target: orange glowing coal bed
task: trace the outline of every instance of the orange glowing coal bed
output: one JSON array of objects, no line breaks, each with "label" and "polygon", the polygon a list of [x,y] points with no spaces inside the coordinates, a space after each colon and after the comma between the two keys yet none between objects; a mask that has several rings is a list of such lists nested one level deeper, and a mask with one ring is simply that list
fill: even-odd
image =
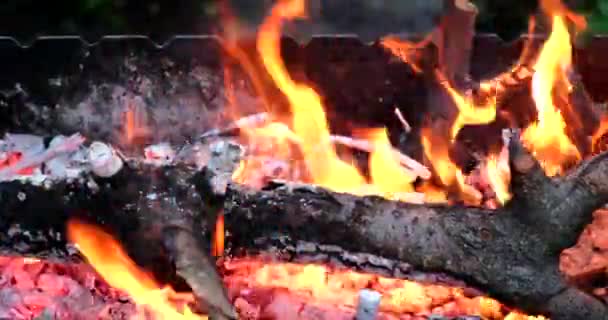
[{"label": "orange glowing coal bed", "polygon": [[[359,291],[366,288],[375,290],[382,294],[380,312],[395,315],[409,314],[418,315],[428,315],[432,313],[451,315],[478,315],[491,319],[528,320],[545,319],[541,317],[530,317],[514,312],[505,312],[506,308],[496,301],[485,297],[468,298],[463,288],[426,284],[333,268],[327,266],[311,264],[306,265],[270,262],[251,258],[243,258],[225,262],[223,267],[227,271],[224,280],[228,287],[268,288],[284,290],[295,297],[305,300],[308,304],[321,306],[327,308],[356,308]],[[162,287],[147,273],[139,268],[127,255],[117,241],[97,227],[76,221],[71,221],[68,225],[69,238],[74,242],[89,262],[108,284],[128,294],[137,305],[140,311],[137,315],[136,319],[149,319],[150,314],[155,319],[207,319],[207,316],[196,315],[185,304],[194,300],[190,294],[179,294],[168,287]],[[183,301],[182,306],[176,305],[176,301]]]},{"label": "orange glowing coal bed", "polygon": [[463,288],[427,284],[334,268],[325,265],[282,263],[263,261],[252,258],[243,258],[226,262],[225,266],[229,275],[224,279],[228,287],[261,288],[271,288],[284,290],[309,304],[316,305],[321,309],[336,308],[356,309],[360,289],[371,289],[383,294],[379,311],[385,315],[401,316],[406,315],[423,316],[433,314],[439,314],[448,316],[476,315],[489,319],[526,320],[542,320],[547,318],[527,316],[507,309],[495,300],[484,297],[467,297]]}]

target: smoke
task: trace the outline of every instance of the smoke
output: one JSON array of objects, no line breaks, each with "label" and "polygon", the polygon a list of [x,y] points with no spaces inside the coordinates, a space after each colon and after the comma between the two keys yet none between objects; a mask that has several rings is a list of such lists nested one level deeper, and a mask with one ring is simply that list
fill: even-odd
[{"label": "smoke", "polygon": [[[444,10],[444,0],[308,0],[310,17],[307,21],[293,23],[285,29],[288,34],[299,39],[307,39],[314,35],[325,34],[354,34],[366,41],[373,41],[389,34],[415,34],[426,33],[432,30]],[[257,28],[262,22],[265,16],[272,6],[274,1],[259,1],[255,2],[243,0],[227,0],[230,6],[241,21],[246,23],[250,28]]]}]

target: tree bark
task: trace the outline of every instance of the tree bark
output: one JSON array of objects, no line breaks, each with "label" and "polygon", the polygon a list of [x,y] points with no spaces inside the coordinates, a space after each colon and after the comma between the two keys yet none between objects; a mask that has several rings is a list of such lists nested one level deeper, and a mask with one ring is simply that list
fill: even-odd
[{"label": "tree bark", "polygon": [[[444,272],[486,291],[495,298],[531,313],[543,313],[554,319],[607,319],[608,311],[602,302],[566,283],[559,271],[558,260],[561,250],[573,245],[584,227],[591,221],[593,211],[608,201],[608,153],[601,154],[585,162],[566,177],[555,179],[547,178],[536,161],[515,138],[510,146],[513,200],[497,211],[460,206],[418,205],[389,201],[379,197],[362,197],[331,192],[314,186],[274,183],[260,191],[238,185],[226,185],[228,168],[213,164],[200,173],[188,168],[174,167],[141,169],[128,166],[112,179],[97,179],[97,189],[81,183],[59,183],[47,188],[17,182],[0,183],[1,210],[4,214],[0,229],[2,247],[18,254],[35,253],[41,248],[51,248],[65,242],[63,230],[69,218],[86,219],[112,231],[125,245],[135,261],[158,274],[175,273],[168,261],[175,261],[178,271],[202,301],[214,292],[221,292],[209,262],[199,263],[207,256],[208,248],[194,243],[197,237],[211,228],[215,209],[224,209],[227,226],[238,246],[251,247],[250,241],[257,235],[270,235],[276,231],[288,233],[294,238],[308,240],[324,245],[337,245],[352,252],[365,252],[408,263],[418,270]],[[20,244],[29,233],[31,247],[25,250]],[[231,310],[219,301],[215,310]]]},{"label": "tree bark", "polygon": [[318,187],[287,184],[272,185],[259,192],[243,186],[231,185],[227,190],[225,207],[227,228],[234,234],[267,234],[278,231],[287,233],[296,238],[341,246],[348,250],[368,252],[406,262],[422,270],[444,271],[488,291],[493,297],[529,312],[545,314],[554,319],[608,319],[608,308],[600,301],[566,283],[558,268],[559,253],[564,249],[574,245],[580,232],[591,220],[593,211],[605,204],[608,194],[608,154],[602,154],[586,162],[568,176],[561,179],[549,179],[534,159],[515,138],[510,148],[511,159],[513,199],[505,207],[495,211],[476,208],[430,205],[415,205],[385,200],[379,197],[360,197],[332,192]]}]

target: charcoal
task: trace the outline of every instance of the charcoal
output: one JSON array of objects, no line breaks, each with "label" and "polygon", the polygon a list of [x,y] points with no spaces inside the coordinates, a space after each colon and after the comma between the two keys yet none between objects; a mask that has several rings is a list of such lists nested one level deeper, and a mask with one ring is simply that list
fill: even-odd
[{"label": "charcoal", "polygon": [[315,254],[317,255],[305,256],[302,257],[296,256],[291,260],[298,263],[307,264],[325,264],[329,262],[329,256],[325,254]]},{"label": "charcoal", "polygon": [[296,247],[296,254],[307,254],[314,253],[318,252],[318,247],[314,244],[309,242],[299,241],[298,240]]}]

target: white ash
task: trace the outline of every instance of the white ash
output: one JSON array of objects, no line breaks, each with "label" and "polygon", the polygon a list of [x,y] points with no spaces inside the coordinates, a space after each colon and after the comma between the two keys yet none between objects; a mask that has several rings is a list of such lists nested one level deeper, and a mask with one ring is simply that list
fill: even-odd
[{"label": "white ash", "polygon": [[144,149],[144,162],[150,164],[160,166],[168,165],[172,164],[176,156],[176,153],[174,149],[170,144],[166,143],[162,143],[158,144],[149,146]]},{"label": "white ash", "polygon": [[[78,134],[68,137],[60,135],[54,137],[45,149],[43,138],[35,135],[22,135],[6,134],[6,139],[0,140],[0,181],[11,181],[18,180],[49,188],[57,181],[65,181],[80,180],[94,190],[99,188],[94,177],[111,177],[120,171],[127,160],[133,164],[142,163],[154,166],[163,166],[179,164],[184,164],[199,169],[208,166],[216,172],[220,172],[229,179],[231,175],[239,164],[244,152],[242,147],[234,141],[226,139],[217,139],[204,144],[199,142],[182,146],[181,149],[166,142],[148,146],[139,154],[131,158],[125,158],[119,150],[110,144],[98,141],[91,142],[88,146],[83,144],[84,138]],[[3,159],[16,152],[23,154],[17,163],[5,163],[2,168]],[[28,172],[21,172],[26,168]]]},{"label": "white ash", "polygon": [[[73,152],[59,154],[45,162],[44,163],[45,165],[43,173],[54,180],[65,179],[74,179],[80,176],[85,168],[85,158],[82,148],[79,148]],[[49,149],[58,147],[65,142],[67,137],[61,135],[53,138],[49,144]]]},{"label": "white ash", "polygon": [[28,134],[17,134],[7,133],[4,138],[0,143],[0,147],[2,151],[18,152],[25,156],[38,153],[44,151],[45,148],[44,143],[44,139],[40,136]]}]

